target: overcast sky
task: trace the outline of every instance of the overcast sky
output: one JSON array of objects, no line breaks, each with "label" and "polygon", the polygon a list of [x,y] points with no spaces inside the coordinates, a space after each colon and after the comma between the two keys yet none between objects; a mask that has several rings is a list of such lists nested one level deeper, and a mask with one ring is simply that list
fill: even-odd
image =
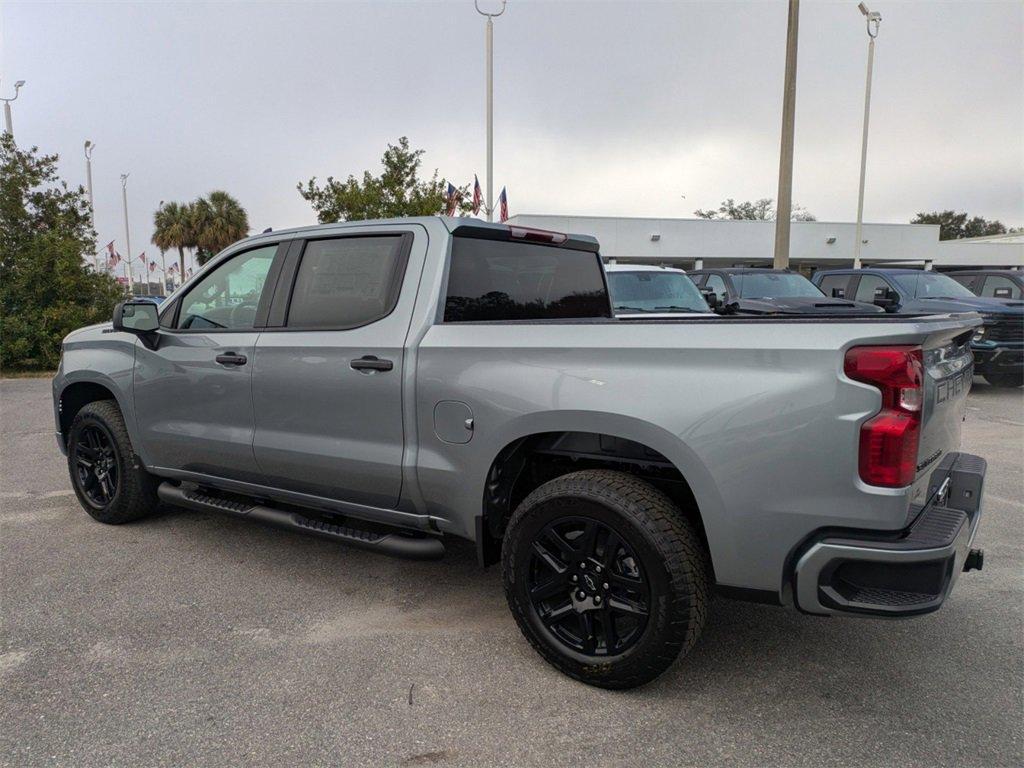
[{"label": "overcast sky", "polygon": [[[462,184],[485,172],[483,23],[470,0],[435,3],[16,3],[1,4],[0,96],[8,96],[16,78],[29,81],[13,108],[17,142],[60,154],[62,174],[73,184],[85,183],[83,140],[92,138],[97,227],[101,245],[114,237],[123,251],[119,173],[128,172],[132,251],[150,250],[152,214],[160,200],[188,200],[220,187],[240,198],[254,231],[315,222],[315,215],[294,189],[300,180],[376,170],[385,144],[404,134],[426,151],[425,165]],[[776,195],[786,20],[784,0],[755,2],[587,3],[511,1],[495,25],[495,192],[507,185],[511,212],[686,217],[727,197],[750,199]],[[921,210],[956,208],[1018,226],[1024,224],[1024,2],[869,2],[884,15],[876,52],[865,215],[867,221],[904,222]],[[793,198],[824,221],[855,218],[867,35],[855,2],[803,2],[801,6]]]}]

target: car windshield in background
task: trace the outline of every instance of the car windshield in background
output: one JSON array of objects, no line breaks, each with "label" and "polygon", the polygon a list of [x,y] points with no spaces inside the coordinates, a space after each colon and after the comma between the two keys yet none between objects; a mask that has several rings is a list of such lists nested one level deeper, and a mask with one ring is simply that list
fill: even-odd
[{"label": "car windshield in background", "polygon": [[903,290],[917,298],[975,298],[975,294],[967,288],[949,277],[941,274],[926,272],[917,274],[899,275],[894,278]]},{"label": "car windshield in background", "polygon": [[706,313],[710,310],[694,283],[684,273],[645,271],[608,271],[607,276],[614,310],[621,313],[636,312],[697,312]]},{"label": "car windshield in background", "polygon": [[741,298],[752,299],[771,298],[806,297],[820,298],[825,295],[804,276],[797,274],[764,272],[766,273],[738,273],[732,275],[732,279],[738,290]]}]

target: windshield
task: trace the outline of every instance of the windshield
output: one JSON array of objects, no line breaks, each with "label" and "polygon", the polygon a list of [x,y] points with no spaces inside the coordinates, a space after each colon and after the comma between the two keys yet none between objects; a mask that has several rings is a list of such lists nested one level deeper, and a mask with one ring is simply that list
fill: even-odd
[{"label": "windshield", "polygon": [[900,275],[895,277],[896,282],[908,293],[918,298],[975,298],[975,295],[969,289],[947,276],[940,274],[928,272],[923,272],[918,274]]},{"label": "windshield", "polygon": [[616,271],[607,273],[608,282],[614,310],[621,313],[638,312],[710,312],[709,308],[696,286],[685,274],[679,272],[639,271]]},{"label": "windshield", "polygon": [[806,278],[802,275],[791,273],[765,273],[738,273],[732,275],[733,282],[737,287],[741,298],[755,299],[764,298],[807,297],[819,298],[825,295]]}]

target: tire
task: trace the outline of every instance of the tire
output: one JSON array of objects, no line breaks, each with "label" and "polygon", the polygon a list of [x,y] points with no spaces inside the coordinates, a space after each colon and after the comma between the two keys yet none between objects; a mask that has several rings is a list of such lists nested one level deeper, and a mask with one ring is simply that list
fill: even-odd
[{"label": "tire", "polygon": [[[120,410],[113,399],[87,403],[75,416],[68,434],[68,465],[72,486],[83,508],[97,521],[108,524],[122,524],[142,518],[154,511],[158,503],[156,491],[159,481],[144,469],[135,454]],[[102,470],[97,474],[96,466],[102,466]]]},{"label": "tire", "polygon": [[691,524],[665,494],[646,482],[628,474],[604,470],[586,470],[558,477],[535,489],[514,511],[503,543],[502,566],[507,602],[524,636],[550,664],[573,679],[608,690],[633,688],[653,680],[693,647],[705,623],[709,605],[710,569],[706,550]]},{"label": "tire", "polygon": [[999,388],[1016,388],[1024,385],[1024,372],[1016,373],[1004,373],[994,374],[996,373],[983,374],[983,377],[991,386]]}]

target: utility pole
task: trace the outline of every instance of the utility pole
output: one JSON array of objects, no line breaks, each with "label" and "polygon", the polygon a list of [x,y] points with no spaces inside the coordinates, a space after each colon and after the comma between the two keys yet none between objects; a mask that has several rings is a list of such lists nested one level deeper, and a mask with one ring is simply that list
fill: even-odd
[{"label": "utility pole", "polygon": [[121,174],[121,178],[123,195],[123,207],[126,242],[126,252],[127,254],[126,267],[129,286],[129,296],[134,296],[134,285],[132,269],[132,254],[130,244],[130,238],[128,218],[127,194],[126,189],[128,174]]},{"label": "utility pole", "polygon": [[773,268],[782,269],[789,267],[789,257],[792,198],[792,172],[794,142],[797,54],[799,8],[799,0],[789,0],[783,109],[779,179],[776,212],[776,223]]},{"label": "utility pole", "polygon": [[[91,223],[95,230],[95,218],[91,161],[91,155],[95,145],[91,140],[86,140],[84,144],[84,152],[86,161],[87,183],[87,191],[90,209]],[[99,273],[99,254],[97,253],[94,257],[95,265],[94,263],[96,273]]]},{"label": "utility pole", "polygon": [[485,203],[485,210],[488,222],[493,221],[493,68],[493,18],[503,14],[506,7],[506,0],[501,0],[501,10],[496,13],[488,13],[481,10],[479,6],[479,0],[474,0],[475,7],[478,13],[487,17],[486,30],[486,131],[487,157],[486,161],[487,171],[487,195]]},{"label": "utility pole", "polygon": [[853,268],[861,269],[863,203],[864,199],[870,104],[875,39],[878,33],[881,19],[880,13],[870,11],[862,1],[858,6],[859,10],[866,18],[867,33],[869,37],[864,109],[858,203],[855,238]]},{"label": "utility pole", "polygon": [[13,136],[12,114],[10,104],[18,98],[20,89],[24,86],[26,81],[20,80],[15,82],[14,89],[14,97],[0,99],[4,102],[5,132]]}]

